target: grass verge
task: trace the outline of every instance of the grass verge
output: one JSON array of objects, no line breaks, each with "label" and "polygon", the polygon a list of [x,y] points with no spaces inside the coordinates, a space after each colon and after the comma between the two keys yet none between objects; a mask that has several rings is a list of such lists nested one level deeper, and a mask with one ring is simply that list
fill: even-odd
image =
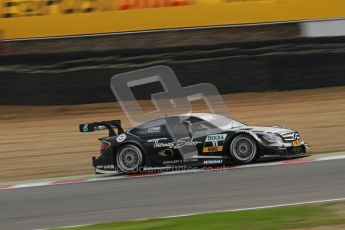
[{"label": "grass verge", "polygon": [[284,207],[242,211],[213,213],[188,216],[184,217],[164,218],[160,218],[136,221],[123,221],[85,226],[80,227],[66,228],[73,230],[144,230],[153,229],[178,230],[182,229],[195,230],[193,229],[202,230],[231,229],[239,230],[244,229],[259,230],[263,229],[267,230],[286,229],[306,228],[329,225],[339,225],[345,223],[345,217],[344,213],[345,207],[345,202],[334,202],[330,203],[308,205]]}]

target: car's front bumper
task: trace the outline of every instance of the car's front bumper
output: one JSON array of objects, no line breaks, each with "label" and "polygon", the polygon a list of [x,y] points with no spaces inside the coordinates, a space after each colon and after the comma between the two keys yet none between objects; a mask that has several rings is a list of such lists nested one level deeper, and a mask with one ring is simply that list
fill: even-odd
[{"label": "car's front bumper", "polygon": [[307,155],[306,150],[306,146],[304,143],[303,145],[297,146],[295,147],[291,145],[282,147],[273,147],[261,146],[260,149],[260,157],[287,157],[285,158],[298,157],[305,156]]}]

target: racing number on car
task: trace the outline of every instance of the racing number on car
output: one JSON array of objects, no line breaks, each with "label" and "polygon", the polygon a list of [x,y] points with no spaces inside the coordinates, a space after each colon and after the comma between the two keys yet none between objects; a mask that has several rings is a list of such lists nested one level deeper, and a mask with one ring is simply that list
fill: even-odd
[{"label": "racing number on car", "polygon": [[213,152],[221,152],[223,149],[224,142],[227,135],[228,134],[217,134],[215,135],[208,135],[204,143],[203,151],[204,153]]}]

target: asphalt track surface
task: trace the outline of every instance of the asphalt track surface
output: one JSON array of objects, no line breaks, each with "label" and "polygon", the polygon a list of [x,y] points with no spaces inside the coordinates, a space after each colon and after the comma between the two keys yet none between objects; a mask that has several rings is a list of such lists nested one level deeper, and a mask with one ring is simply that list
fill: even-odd
[{"label": "asphalt track surface", "polygon": [[341,198],[345,197],[345,159],[309,163],[247,168],[197,173],[147,177],[118,180],[97,181],[93,182],[17,189],[0,191],[0,229],[34,229],[83,224],[96,223],[108,221],[142,218],[148,218],[191,213],[244,208],[321,200]]}]

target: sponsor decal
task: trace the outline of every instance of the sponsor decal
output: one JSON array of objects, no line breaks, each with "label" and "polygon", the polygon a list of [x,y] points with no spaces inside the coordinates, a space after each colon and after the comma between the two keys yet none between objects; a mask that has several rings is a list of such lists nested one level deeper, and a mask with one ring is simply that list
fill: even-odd
[{"label": "sponsor decal", "polygon": [[151,127],[149,128],[148,128],[147,132],[150,133],[159,133],[161,131],[161,127]]},{"label": "sponsor decal", "polygon": [[207,136],[204,144],[203,151],[204,153],[211,152],[219,152],[223,150],[223,145],[226,138],[227,134],[217,134],[213,135],[209,135]]},{"label": "sponsor decal", "polygon": [[99,165],[95,167],[98,169],[105,169],[103,170],[115,169],[115,166],[113,165]]},{"label": "sponsor decal", "polygon": [[152,147],[157,148],[174,148],[175,144],[174,142],[160,142],[160,141],[168,139],[166,138],[158,138],[156,139],[151,139],[146,142],[150,142],[148,143],[153,142],[154,144],[154,146]]},{"label": "sponsor decal", "polygon": [[223,150],[223,146],[213,146],[209,147],[203,147],[203,152],[219,152]]},{"label": "sponsor decal", "polygon": [[199,160],[197,159],[177,159],[175,160],[163,161],[163,165],[172,164],[178,164],[185,163],[196,162]]},{"label": "sponsor decal", "polygon": [[205,165],[216,164],[220,164],[224,161],[222,160],[207,160],[203,162]]},{"label": "sponsor decal", "polygon": [[219,141],[224,141],[227,135],[228,134],[217,134],[213,135],[208,135],[206,138],[206,142]]},{"label": "sponsor decal", "polygon": [[103,169],[114,169],[115,168],[114,165],[105,165],[104,164]]},{"label": "sponsor decal", "polygon": [[126,135],[124,134],[120,134],[116,139],[117,142],[122,142],[126,139]]},{"label": "sponsor decal", "polygon": [[180,148],[184,146],[196,146],[196,145],[201,143],[203,142],[195,141],[192,139],[194,138],[186,137],[184,138],[182,138],[178,140],[175,144],[174,148]]},{"label": "sponsor decal", "polygon": [[166,138],[161,138],[148,140],[147,142],[154,142],[154,148],[164,148],[164,147],[176,149],[181,148],[184,146],[195,146],[198,144],[202,143],[203,142],[196,141],[192,138],[188,137],[184,137],[175,142],[159,142],[162,140],[166,140]]}]

